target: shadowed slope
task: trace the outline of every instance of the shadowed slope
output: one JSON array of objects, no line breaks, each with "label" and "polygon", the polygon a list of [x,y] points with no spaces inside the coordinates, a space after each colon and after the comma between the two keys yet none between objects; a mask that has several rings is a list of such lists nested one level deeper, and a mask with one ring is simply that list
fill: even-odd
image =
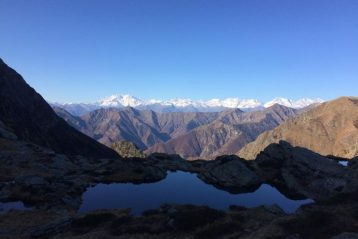
[{"label": "shadowed slope", "polygon": [[67,124],[64,120],[57,116],[50,106],[46,102],[34,89],[30,87],[18,73],[9,67],[0,59],[0,120],[16,134],[21,139],[27,141],[53,149],[55,152],[70,155],[83,155],[91,158],[106,157],[114,158],[119,156],[114,151],[79,132]]}]

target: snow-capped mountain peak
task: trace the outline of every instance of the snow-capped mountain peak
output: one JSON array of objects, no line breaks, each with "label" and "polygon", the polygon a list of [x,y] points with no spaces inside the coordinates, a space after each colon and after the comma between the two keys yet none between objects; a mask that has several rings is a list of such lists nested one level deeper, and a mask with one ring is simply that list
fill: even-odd
[{"label": "snow-capped mountain peak", "polygon": [[137,98],[127,94],[123,95],[113,95],[106,98],[98,102],[99,105],[105,107],[128,107],[128,106],[132,107],[136,107],[144,104],[144,101],[141,100]]},{"label": "snow-capped mountain peak", "polygon": [[286,98],[278,97],[276,98],[275,98],[271,101],[268,102],[264,104],[265,109],[266,108],[270,107],[275,104],[279,104],[287,107],[296,108],[303,108],[316,103],[320,103],[325,102],[321,99],[314,99],[304,98],[297,100],[291,100]]},{"label": "snow-capped mountain peak", "polygon": [[277,97],[272,100],[264,104],[264,107],[267,108],[272,106],[276,104],[278,104],[288,107],[293,107],[293,103],[292,100],[290,100],[285,98],[279,97]]},{"label": "snow-capped mountain peak", "polygon": [[314,99],[307,98],[303,98],[301,99],[300,99],[294,102],[294,108],[303,108],[310,105],[319,103],[323,103],[325,101],[323,100],[318,98]]},{"label": "snow-capped mountain peak", "polygon": [[102,107],[126,107],[128,106],[136,108],[137,107],[143,107],[150,108],[151,105],[156,105],[169,106],[177,108],[195,108],[199,111],[204,109],[215,108],[236,108],[245,109],[263,107],[267,108],[275,104],[279,104],[287,107],[296,108],[302,108],[315,103],[322,103],[324,100],[318,99],[303,98],[298,100],[293,100],[281,97],[277,97],[270,101],[263,104],[259,101],[255,99],[247,99],[233,98],[219,99],[215,98],[208,100],[194,100],[187,98],[178,98],[167,100],[159,100],[155,99],[147,100],[142,100],[127,94],[122,95],[113,95],[104,99],[99,101],[98,105]]},{"label": "snow-capped mountain peak", "polygon": [[172,99],[168,101],[166,101],[166,104],[170,104],[176,107],[184,107],[193,106],[197,103],[196,102],[192,100],[187,98],[185,99],[175,98],[177,99]]},{"label": "snow-capped mountain peak", "polygon": [[[156,99],[144,100],[137,98],[127,94],[121,95],[113,95],[101,100],[96,103],[90,104],[74,103],[70,104],[62,104],[62,107],[74,115],[79,115],[100,108],[105,108],[110,107],[121,108],[130,106],[134,108],[158,111],[163,112],[173,111],[184,112],[194,112],[192,111],[200,112],[221,111],[229,108],[236,109],[249,110],[261,108],[267,108],[275,104],[279,104],[287,107],[296,108],[303,108],[315,103],[322,103],[324,100],[318,99],[303,98],[298,100],[291,100],[286,98],[278,97],[264,104],[255,99],[249,99],[231,98],[221,99],[215,98],[207,100],[194,100],[186,98],[179,98],[167,100],[160,100]],[[52,104],[54,105],[61,106],[61,104]]]}]

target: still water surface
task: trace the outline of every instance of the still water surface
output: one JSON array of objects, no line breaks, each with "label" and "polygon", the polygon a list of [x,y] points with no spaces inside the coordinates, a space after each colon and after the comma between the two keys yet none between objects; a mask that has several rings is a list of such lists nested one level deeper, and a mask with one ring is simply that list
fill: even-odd
[{"label": "still water surface", "polygon": [[99,184],[88,189],[83,195],[83,202],[79,211],[86,212],[99,209],[131,208],[133,214],[137,215],[146,210],[156,208],[163,204],[183,204],[204,205],[218,209],[226,209],[231,205],[235,205],[249,207],[254,207],[262,205],[269,205],[276,204],[288,213],[292,213],[301,205],[313,202],[311,199],[303,200],[292,200],[287,198],[272,186],[265,184],[261,185],[254,193],[232,194],[214,187],[203,182],[193,174],[179,171],[177,172],[170,172],[166,178],[159,182],[139,185],[118,183],[108,184]]}]

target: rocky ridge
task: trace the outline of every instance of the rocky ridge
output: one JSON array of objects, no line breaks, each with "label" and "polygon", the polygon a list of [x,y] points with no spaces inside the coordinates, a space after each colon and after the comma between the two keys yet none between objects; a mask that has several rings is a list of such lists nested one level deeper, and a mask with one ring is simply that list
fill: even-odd
[{"label": "rocky ridge", "polygon": [[350,159],[358,155],[358,99],[354,97],[344,97],[324,103],[308,111],[303,113],[297,117],[290,119],[278,127],[270,131],[265,132],[258,137],[255,141],[247,145],[237,153],[238,155],[246,159],[255,159],[257,155],[269,145],[273,143],[277,143],[282,140],[289,142],[291,145],[309,149],[322,155],[338,157]]}]

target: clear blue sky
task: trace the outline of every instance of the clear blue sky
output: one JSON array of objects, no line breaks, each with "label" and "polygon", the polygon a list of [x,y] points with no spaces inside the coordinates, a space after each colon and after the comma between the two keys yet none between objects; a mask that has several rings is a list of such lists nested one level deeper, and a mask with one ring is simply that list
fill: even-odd
[{"label": "clear blue sky", "polygon": [[50,101],[90,102],[115,93],[128,93],[141,98],[154,98],[165,99],[179,97],[189,97],[195,99],[222,98],[229,97],[256,98],[263,101],[279,96],[296,99],[302,97],[318,97],[329,99],[344,95],[358,95],[358,0],[146,0],[0,0],[0,57],[24,76],[28,83]]}]

